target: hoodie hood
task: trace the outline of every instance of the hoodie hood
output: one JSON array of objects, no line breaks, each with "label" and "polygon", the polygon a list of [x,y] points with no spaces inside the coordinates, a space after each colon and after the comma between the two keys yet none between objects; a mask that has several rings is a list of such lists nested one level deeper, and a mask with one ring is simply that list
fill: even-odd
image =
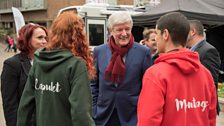
[{"label": "hoodie hood", "polygon": [[36,62],[40,67],[41,69],[42,67],[43,71],[48,71],[61,64],[67,60],[74,57],[74,56],[69,50],[63,49],[57,49],[48,51],[44,48],[45,49],[41,49],[37,51],[36,52],[34,56],[34,62]]},{"label": "hoodie hood", "polygon": [[175,51],[167,53],[162,54],[161,53],[157,59],[156,58],[155,64],[162,62],[169,63],[167,64],[174,65],[181,70],[184,74],[188,74],[198,71],[200,62],[198,53],[190,51],[190,50],[186,48],[182,48],[178,51]]}]

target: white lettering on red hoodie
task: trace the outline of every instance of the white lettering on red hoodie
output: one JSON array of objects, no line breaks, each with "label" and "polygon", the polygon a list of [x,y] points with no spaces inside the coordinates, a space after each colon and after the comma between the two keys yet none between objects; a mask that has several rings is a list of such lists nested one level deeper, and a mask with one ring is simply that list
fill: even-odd
[{"label": "white lettering on red hoodie", "polygon": [[138,106],[138,126],[216,126],[216,92],[214,83],[211,75],[209,71],[200,63],[198,54],[189,50],[185,48],[183,48],[178,51],[167,53],[161,54],[155,62],[153,66],[148,69],[144,75],[143,81],[143,85],[142,90],[139,97]]}]

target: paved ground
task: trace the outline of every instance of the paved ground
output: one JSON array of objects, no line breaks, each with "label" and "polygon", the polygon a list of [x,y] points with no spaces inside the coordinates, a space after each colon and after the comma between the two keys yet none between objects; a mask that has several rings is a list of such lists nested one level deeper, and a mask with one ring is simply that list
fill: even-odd
[{"label": "paved ground", "polygon": [[[0,72],[1,74],[3,62],[6,58],[11,56],[15,54],[16,53],[10,52],[4,52],[4,50],[6,46],[7,45],[3,45],[0,41]],[[2,104],[1,93],[0,94],[0,126],[6,126],[5,123],[3,112]]]},{"label": "paved ground", "polygon": [[[9,57],[10,57],[16,53],[10,52],[4,52],[4,50],[6,46],[7,45],[5,45],[0,42],[0,74],[2,70],[2,65],[4,60]],[[0,126],[5,126],[5,122],[3,112],[2,104],[1,93],[0,94]],[[220,116],[217,118],[217,126],[224,126],[224,112],[221,112]]]}]

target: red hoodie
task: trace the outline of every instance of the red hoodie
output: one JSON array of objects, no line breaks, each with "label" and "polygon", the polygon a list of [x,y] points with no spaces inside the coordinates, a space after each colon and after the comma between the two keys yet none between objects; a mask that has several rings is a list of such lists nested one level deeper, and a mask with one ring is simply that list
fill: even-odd
[{"label": "red hoodie", "polygon": [[143,81],[143,85],[142,90],[139,97],[138,106],[138,126],[216,126],[216,92],[214,82],[212,77],[209,71],[200,63],[198,54],[189,50],[185,48],[183,48],[178,51],[162,54],[157,59],[154,65],[148,69],[144,75]]}]

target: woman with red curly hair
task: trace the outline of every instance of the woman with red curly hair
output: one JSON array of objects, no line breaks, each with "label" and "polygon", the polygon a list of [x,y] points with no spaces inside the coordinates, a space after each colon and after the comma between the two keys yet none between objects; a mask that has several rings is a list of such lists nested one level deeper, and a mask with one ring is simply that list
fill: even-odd
[{"label": "woman with red curly hair", "polygon": [[84,23],[81,17],[71,12],[64,12],[57,17],[54,21],[51,27],[49,34],[49,40],[48,44],[45,48],[40,50],[35,53],[33,66],[31,69],[21,100],[19,107],[18,114],[18,121],[17,126],[29,126],[30,115],[32,114],[35,109],[36,112],[36,122],[37,126],[95,126],[94,122],[91,116],[91,109],[92,101],[90,87],[90,79],[94,78],[95,74],[95,71],[89,47],[89,45],[84,29]]},{"label": "woman with red curly hair", "polygon": [[17,47],[20,51],[21,52],[9,58],[4,61],[3,68],[1,76],[1,89],[3,104],[4,114],[7,126],[16,126],[17,116],[17,112],[21,96],[24,88],[33,59],[35,50],[42,47],[46,46],[47,41],[46,39],[47,35],[47,31],[45,27],[39,25],[33,24],[27,24],[21,28],[19,32],[19,36],[17,39]]}]

